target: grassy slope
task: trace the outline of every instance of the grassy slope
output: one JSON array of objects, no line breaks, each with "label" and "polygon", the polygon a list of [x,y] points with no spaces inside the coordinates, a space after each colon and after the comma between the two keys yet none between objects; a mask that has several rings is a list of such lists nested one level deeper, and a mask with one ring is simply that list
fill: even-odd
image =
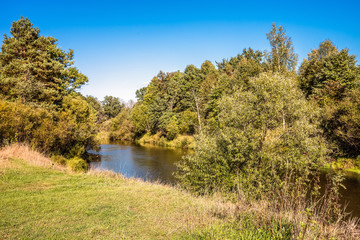
[{"label": "grassy slope", "polygon": [[17,159],[10,159],[6,164],[2,164],[0,174],[0,234],[1,238],[65,238],[69,239],[80,238],[87,238],[166,239],[174,238],[178,236],[186,236],[186,233],[218,221],[209,215],[214,204],[207,199],[196,198],[174,188],[135,180],[112,177],[96,174],[76,174],[35,166],[28,165],[25,161]]}]

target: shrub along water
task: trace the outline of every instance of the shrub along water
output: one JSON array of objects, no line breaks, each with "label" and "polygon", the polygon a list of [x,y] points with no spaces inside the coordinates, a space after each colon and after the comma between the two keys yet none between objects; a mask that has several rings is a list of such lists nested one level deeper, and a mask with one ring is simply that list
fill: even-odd
[{"label": "shrub along water", "polygon": [[68,97],[63,100],[65,105],[63,110],[55,111],[50,111],[44,108],[27,105],[17,102],[8,102],[0,99],[0,115],[1,119],[0,126],[0,142],[4,145],[11,143],[18,142],[26,143],[35,148],[43,152],[63,155],[69,158],[76,156],[85,156],[87,147],[95,147],[94,134],[94,121],[92,125],[92,113],[84,101],[75,97]]},{"label": "shrub along water", "polygon": [[326,156],[326,145],[317,126],[317,111],[315,107],[307,102],[297,85],[295,77],[269,73],[264,74],[249,80],[247,86],[230,95],[224,95],[218,104],[219,111],[217,127],[208,129],[199,137],[196,153],[186,158],[184,162],[180,163],[177,176],[184,186],[195,192],[205,190],[210,191],[221,186],[228,191],[235,192],[239,196],[258,198],[265,192],[274,191],[279,194],[283,191],[284,183],[307,184],[311,180],[310,176],[323,164]]},{"label": "shrub along water", "polygon": [[293,219],[286,217],[281,220],[280,226],[289,224],[292,238],[318,238],[307,228],[317,228],[321,225],[328,226],[338,221],[345,224],[344,213],[339,204],[338,200],[341,177],[332,171],[328,173],[328,183],[324,195],[320,196],[319,188],[319,177],[327,156],[326,143],[322,136],[322,132],[318,126],[319,117],[317,107],[308,103],[298,86],[293,74],[263,73],[259,77],[250,79],[245,87],[229,95],[224,95],[218,104],[218,125],[214,128],[209,127],[198,137],[195,152],[178,164],[177,178],[183,187],[195,193],[206,194],[220,192],[241,207],[245,202],[251,204],[264,202],[267,210],[280,216],[288,216],[295,214]]}]

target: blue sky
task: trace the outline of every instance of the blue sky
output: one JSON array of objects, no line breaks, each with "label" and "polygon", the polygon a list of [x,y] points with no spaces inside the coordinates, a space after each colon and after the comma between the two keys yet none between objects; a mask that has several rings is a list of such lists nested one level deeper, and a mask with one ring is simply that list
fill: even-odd
[{"label": "blue sky", "polygon": [[1,42],[2,35],[9,32],[11,23],[22,15],[29,18],[34,25],[40,29],[42,35],[56,37],[62,49],[74,49],[76,65],[90,79],[89,83],[80,90],[85,95],[93,95],[101,100],[106,95],[113,95],[124,100],[135,99],[135,91],[144,86],[160,71],[170,72],[179,70],[183,71],[186,65],[193,64],[199,67],[205,60],[216,61],[234,56],[242,52],[243,48],[251,47],[257,50],[264,50],[270,47],[265,35],[270,29],[273,22],[284,27],[293,41],[295,50],[299,55],[299,64],[310,50],[318,47],[319,43],[330,38],[338,48],[349,48],[351,54],[360,55],[360,23],[359,18],[360,1],[252,1],[170,1],[63,1],[8,1],[1,2],[0,26]]}]

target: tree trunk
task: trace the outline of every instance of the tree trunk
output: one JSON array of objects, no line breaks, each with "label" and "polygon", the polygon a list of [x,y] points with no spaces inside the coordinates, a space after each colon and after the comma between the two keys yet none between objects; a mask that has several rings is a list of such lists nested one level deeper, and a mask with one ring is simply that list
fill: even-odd
[{"label": "tree trunk", "polygon": [[[260,144],[258,151],[259,152],[261,152],[262,149],[264,144],[267,132],[268,129],[266,127],[263,131],[263,134]],[[261,156],[260,154],[260,157],[258,159],[258,169],[260,169],[261,161],[262,161]]]},{"label": "tree trunk", "polygon": [[199,99],[197,97],[194,90],[192,91],[194,100],[196,105],[196,109],[197,115],[199,126],[200,134],[202,131],[201,117],[200,114]]},{"label": "tree trunk", "polygon": [[283,125],[283,129],[284,131],[286,127],[285,116],[284,111],[282,111],[282,115]]}]

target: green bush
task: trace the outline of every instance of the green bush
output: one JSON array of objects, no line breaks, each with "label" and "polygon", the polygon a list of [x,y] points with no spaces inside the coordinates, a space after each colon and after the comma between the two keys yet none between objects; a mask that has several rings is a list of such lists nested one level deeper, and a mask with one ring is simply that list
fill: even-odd
[{"label": "green bush", "polygon": [[134,131],[134,127],[130,120],[130,109],[126,108],[124,108],[117,116],[110,120],[109,135],[109,140],[112,141],[130,141],[134,140],[135,136]]},{"label": "green bush", "polygon": [[55,163],[65,166],[67,162],[67,159],[64,157],[60,155],[53,155],[52,157],[51,155],[51,160]]},{"label": "green bush", "polygon": [[87,171],[88,167],[88,166],[87,162],[83,159],[79,157],[73,157],[67,161],[67,164],[70,169],[75,172],[83,172]]},{"label": "green bush", "polygon": [[161,133],[157,133],[153,135],[149,134],[151,133],[146,133],[142,138],[138,140],[138,143],[144,145],[148,144],[160,146],[164,147],[168,146],[168,143],[166,139]]},{"label": "green bush", "polygon": [[186,149],[194,149],[195,147],[195,141],[193,136],[181,135],[177,135],[177,137],[173,140],[168,143],[169,146],[172,147]]},{"label": "green bush", "polygon": [[70,148],[68,155],[68,157],[83,156],[86,152],[85,148],[83,147],[85,146],[80,143],[76,144]]},{"label": "green bush", "polygon": [[190,110],[186,110],[186,111],[180,113],[179,116],[179,132],[182,134],[193,134],[195,133],[195,129],[197,125],[197,117],[195,112],[191,112]]},{"label": "green bush", "polygon": [[18,102],[8,102],[4,100],[0,100],[0,145],[18,142],[26,143],[42,152],[71,157],[84,155],[86,147],[91,148],[97,146],[94,139],[95,133],[95,119],[86,102],[76,97],[67,96],[64,100],[63,108],[56,111],[43,108],[38,106],[28,105]]},{"label": "green bush", "polygon": [[321,137],[321,133],[316,124],[316,115],[317,109],[306,101],[294,78],[268,73],[249,80],[248,88],[241,89],[233,94],[222,97],[219,102],[219,128],[210,131],[206,131],[198,137],[195,153],[186,157],[179,163],[177,176],[181,184],[186,188],[194,192],[206,193],[216,191],[222,191],[246,198],[260,198],[271,195],[263,193],[269,193],[282,197],[286,188],[289,195],[296,194],[300,198],[305,196],[303,192],[298,194],[290,192],[309,182],[315,168],[321,164],[325,158],[326,151],[325,142]]},{"label": "green bush", "polygon": [[170,120],[166,127],[167,134],[167,138],[168,140],[172,140],[176,138],[177,134],[179,134],[179,130],[177,118],[174,115]]}]

